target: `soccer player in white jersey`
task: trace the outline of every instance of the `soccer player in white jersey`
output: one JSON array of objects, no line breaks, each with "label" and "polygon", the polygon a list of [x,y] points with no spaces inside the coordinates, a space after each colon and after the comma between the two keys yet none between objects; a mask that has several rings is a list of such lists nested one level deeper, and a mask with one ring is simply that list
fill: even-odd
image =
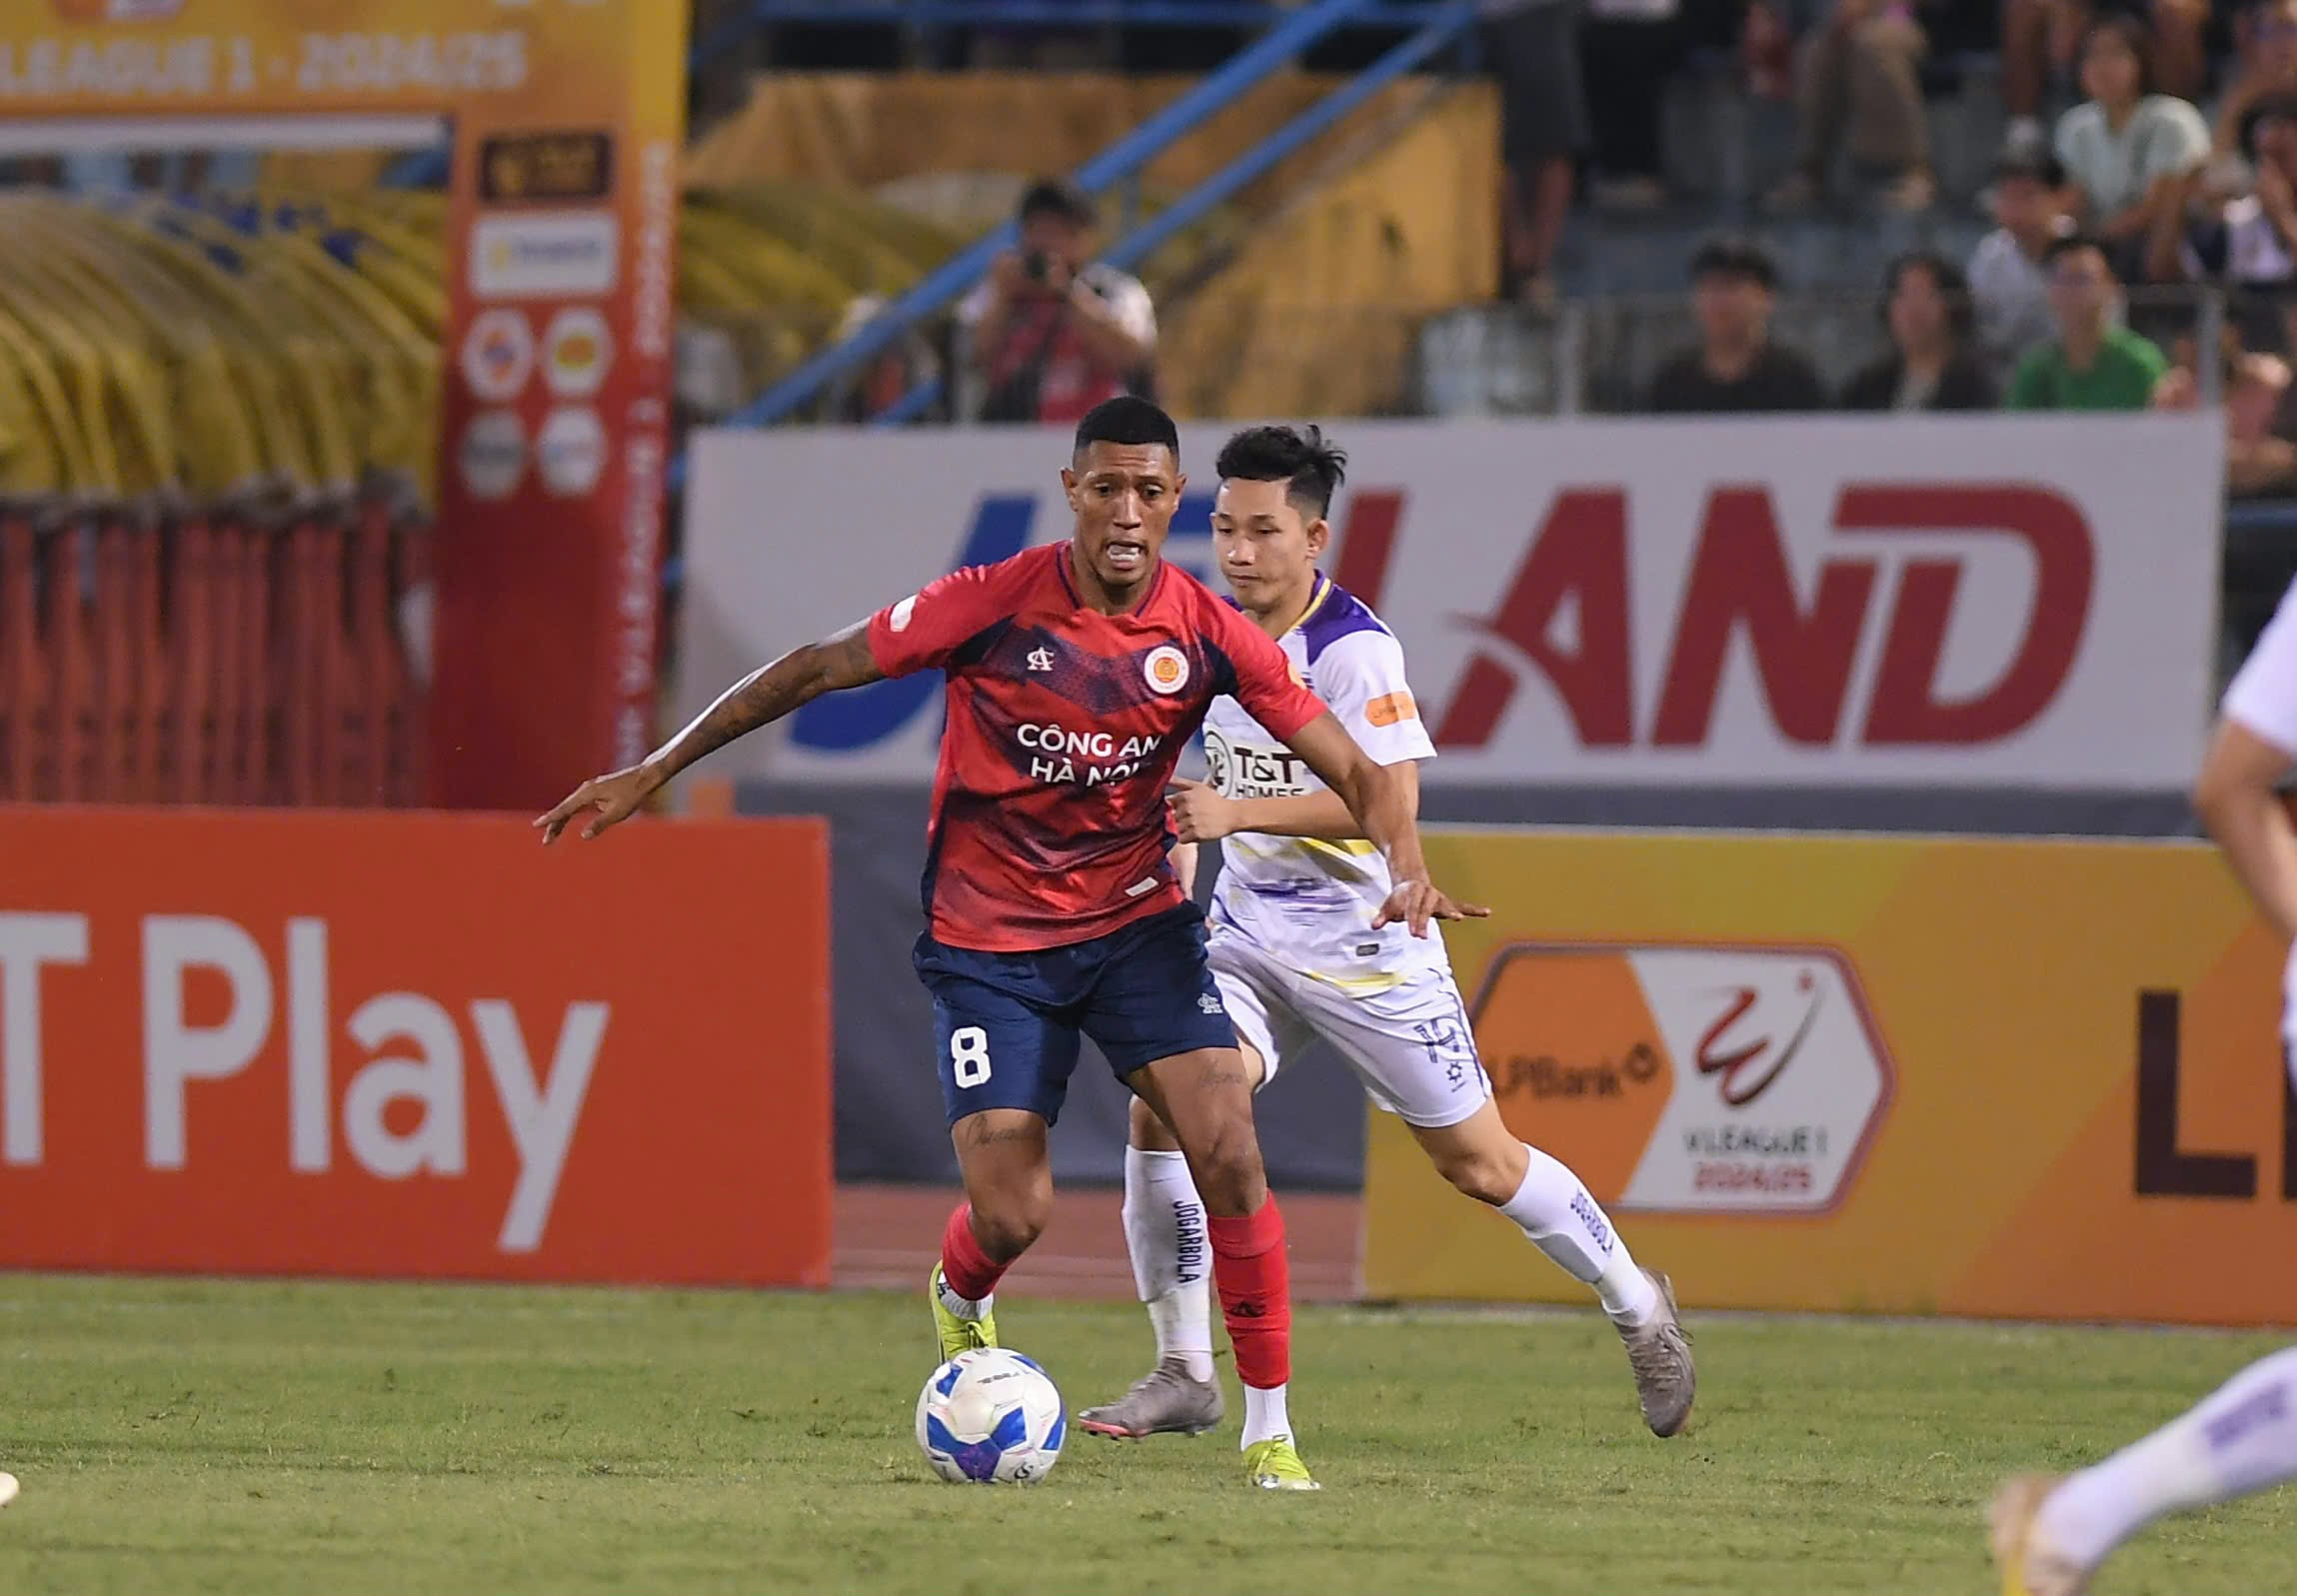
[{"label": "soccer player in white jersey", "polygon": [[[2092,1467],[2066,1477],[2026,1476],[2008,1481],[1993,1499],[1992,1538],[2006,1596],[2080,1596],[2108,1553],[2159,1517],[2240,1497],[2297,1477],[2297,1347],[2252,1363],[2190,1411]],[[2297,583],[2293,585],[2251,655],[2226,692],[2219,725],[2195,787],[2194,805],[2244,886],[2285,942],[2297,937],[2297,831],[2277,790],[2297,756]],[[2284,1062],[2297,1061],[2297,955],[2292,955],[2283,982]]]},{"label": "soccer player in white jersey", "polygon": [[[1661,1437],[1681,1430],[1694,1400],[1694,1365],[1665,1277],[1639,1267],[1594,1199],[1565,1165],[1514,1137],[1498,1113],[1442,943],[1372,927],[1388,885],[1385,866],[1336,798],[1232,699],[1220,698],[1204,722],[1209,782],[1177,785],[1168,800],[1184,878],[1192,874],[1195,845],[1224,838],[1224,861],[1211,906],[1210,963],[1256,1089],[1319,1035],[1352,1065],[1372,1102],[1406,1122],[1437,1168],[1462,1193],[1500,1209],[1548,1257],[1594,1291],[1625,1342],[1645,1421]],[[1242,613],[1278,641],[1289,661],[1374,761],[1399,771],[1416,799],[1416,764],[1435,756],[1406,681],[1399,644],[1368,609],[1315,568],[1330,538],[1326,515],[1346,460],[1315,428],[1258,427],[1235,435],[1220,452],[1213,522],[1216,559]],[[1125,1223],[1136,1279],[1156,1334],[1158,1363],[1122,1398],[1078,1415],[1085,1429],[1121,1437],[1207,1430],[1221,1419],[1224,1403],[1212,1373],[1204,1209],[1169,1131],[1137,1103],[1126,1161]],[[1291,1433],[1284,1390],[1247,1390],[1243,1445],[1262,1434]]]}]

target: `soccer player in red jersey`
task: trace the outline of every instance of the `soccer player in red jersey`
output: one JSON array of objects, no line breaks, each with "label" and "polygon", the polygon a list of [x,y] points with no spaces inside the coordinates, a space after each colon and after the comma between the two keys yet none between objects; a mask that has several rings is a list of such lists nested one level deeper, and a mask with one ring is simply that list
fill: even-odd
[{"label": "soccer player in red jersey", "polygon": [[1456,905],[1428,880],[1407,787],[1369,758],[1296,677],[1273,640],[1159,555],[1182,490],[1174,423],[1152,404],[1127,396],[1100,405],[1080,423],[1064,485],[1077,522],[1071,541],[947,576],[860,624],[753,673],[641,765],[590,781],[537,822],[549,840],[589,809],[588,837],[627,817],[678,772],[740,736],[781,719],[821,694],[935,667],[947,672],[948,720],[937,773],[924,891],[928,920],[913,961],[935,1000],[940,1081],[968,1198],[951,1216],[929,1290],[945,1355],[996,1343],[992,1304],[997,1281],[1044,1229],[1053,1196],[1047,1142],[1086,1035],[1173,1133],[1202,1195],[1217,1287],[1247,1400],[1243,1444],[1248,1479],[1268,1489],[1315,1489],[1284,1417],[1290,1308],[1282,1217],[1267,1189],[1235,1034],[1208,967],[1202,921],[1170,866],[1165,793],[1179,755],[1215,697],[1229,695],[1330,787],[1386,858],[1393,885],[1375,920],[1426,935],[1429,921],[1484,912]]}]

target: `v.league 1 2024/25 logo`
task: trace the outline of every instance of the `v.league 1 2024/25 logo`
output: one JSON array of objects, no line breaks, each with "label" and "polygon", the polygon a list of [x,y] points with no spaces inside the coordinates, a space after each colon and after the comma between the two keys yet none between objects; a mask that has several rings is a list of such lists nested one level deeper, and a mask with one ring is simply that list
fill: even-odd
[{"label": "v.league 1 2024/25 logo", "polygon": [[1507,946],[1495,953],[1473,1007],[1472,1022],[1502,1113],[1515,1128],[1572,1164],[1601,1201],[1632,1211],[1817,1212],[1841,1202],[1887,1110],[1895,1071],[1846,956],[1828,948],[1544,943]]}]

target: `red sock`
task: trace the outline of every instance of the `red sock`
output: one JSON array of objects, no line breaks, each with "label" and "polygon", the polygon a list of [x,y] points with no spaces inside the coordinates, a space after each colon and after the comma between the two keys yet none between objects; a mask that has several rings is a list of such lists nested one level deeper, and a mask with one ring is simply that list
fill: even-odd
[{"label": "red sock", "polygon": [[1241,1383],[1266,1390],[1288,1382],[1290,1306],[1284,1225],[1276,1202],[1270,1193],[1256,1212],[1243,1217],[1208,1217],[1206,1221],[1215,1279]]},{"label": "red sock", "polygon": [[994,1261],[981,1246],[973,1229],[970,1203],[962,1203],[954,1210],[945,1230],[942,1253],[944,1279],[956,1295],[975,1302],[986,1300],[992,1295],[1008,1264]]}]

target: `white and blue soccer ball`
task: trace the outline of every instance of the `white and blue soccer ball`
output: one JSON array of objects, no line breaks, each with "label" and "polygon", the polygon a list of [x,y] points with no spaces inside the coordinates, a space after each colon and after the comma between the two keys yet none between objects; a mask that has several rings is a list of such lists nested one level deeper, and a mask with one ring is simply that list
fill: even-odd
[{"label": "white and blue soccer ball", "polygon": [[1066,1437],[1066,1416],[1062,1397],[1045,1370],[1033,1360],[1009,1349],[967,1349],[935,1371],[921,1393],[916,1412],[917,1441],[936,1473],[949,1482],[1026,1484],[1043,1480],[1056,1464]]}]

